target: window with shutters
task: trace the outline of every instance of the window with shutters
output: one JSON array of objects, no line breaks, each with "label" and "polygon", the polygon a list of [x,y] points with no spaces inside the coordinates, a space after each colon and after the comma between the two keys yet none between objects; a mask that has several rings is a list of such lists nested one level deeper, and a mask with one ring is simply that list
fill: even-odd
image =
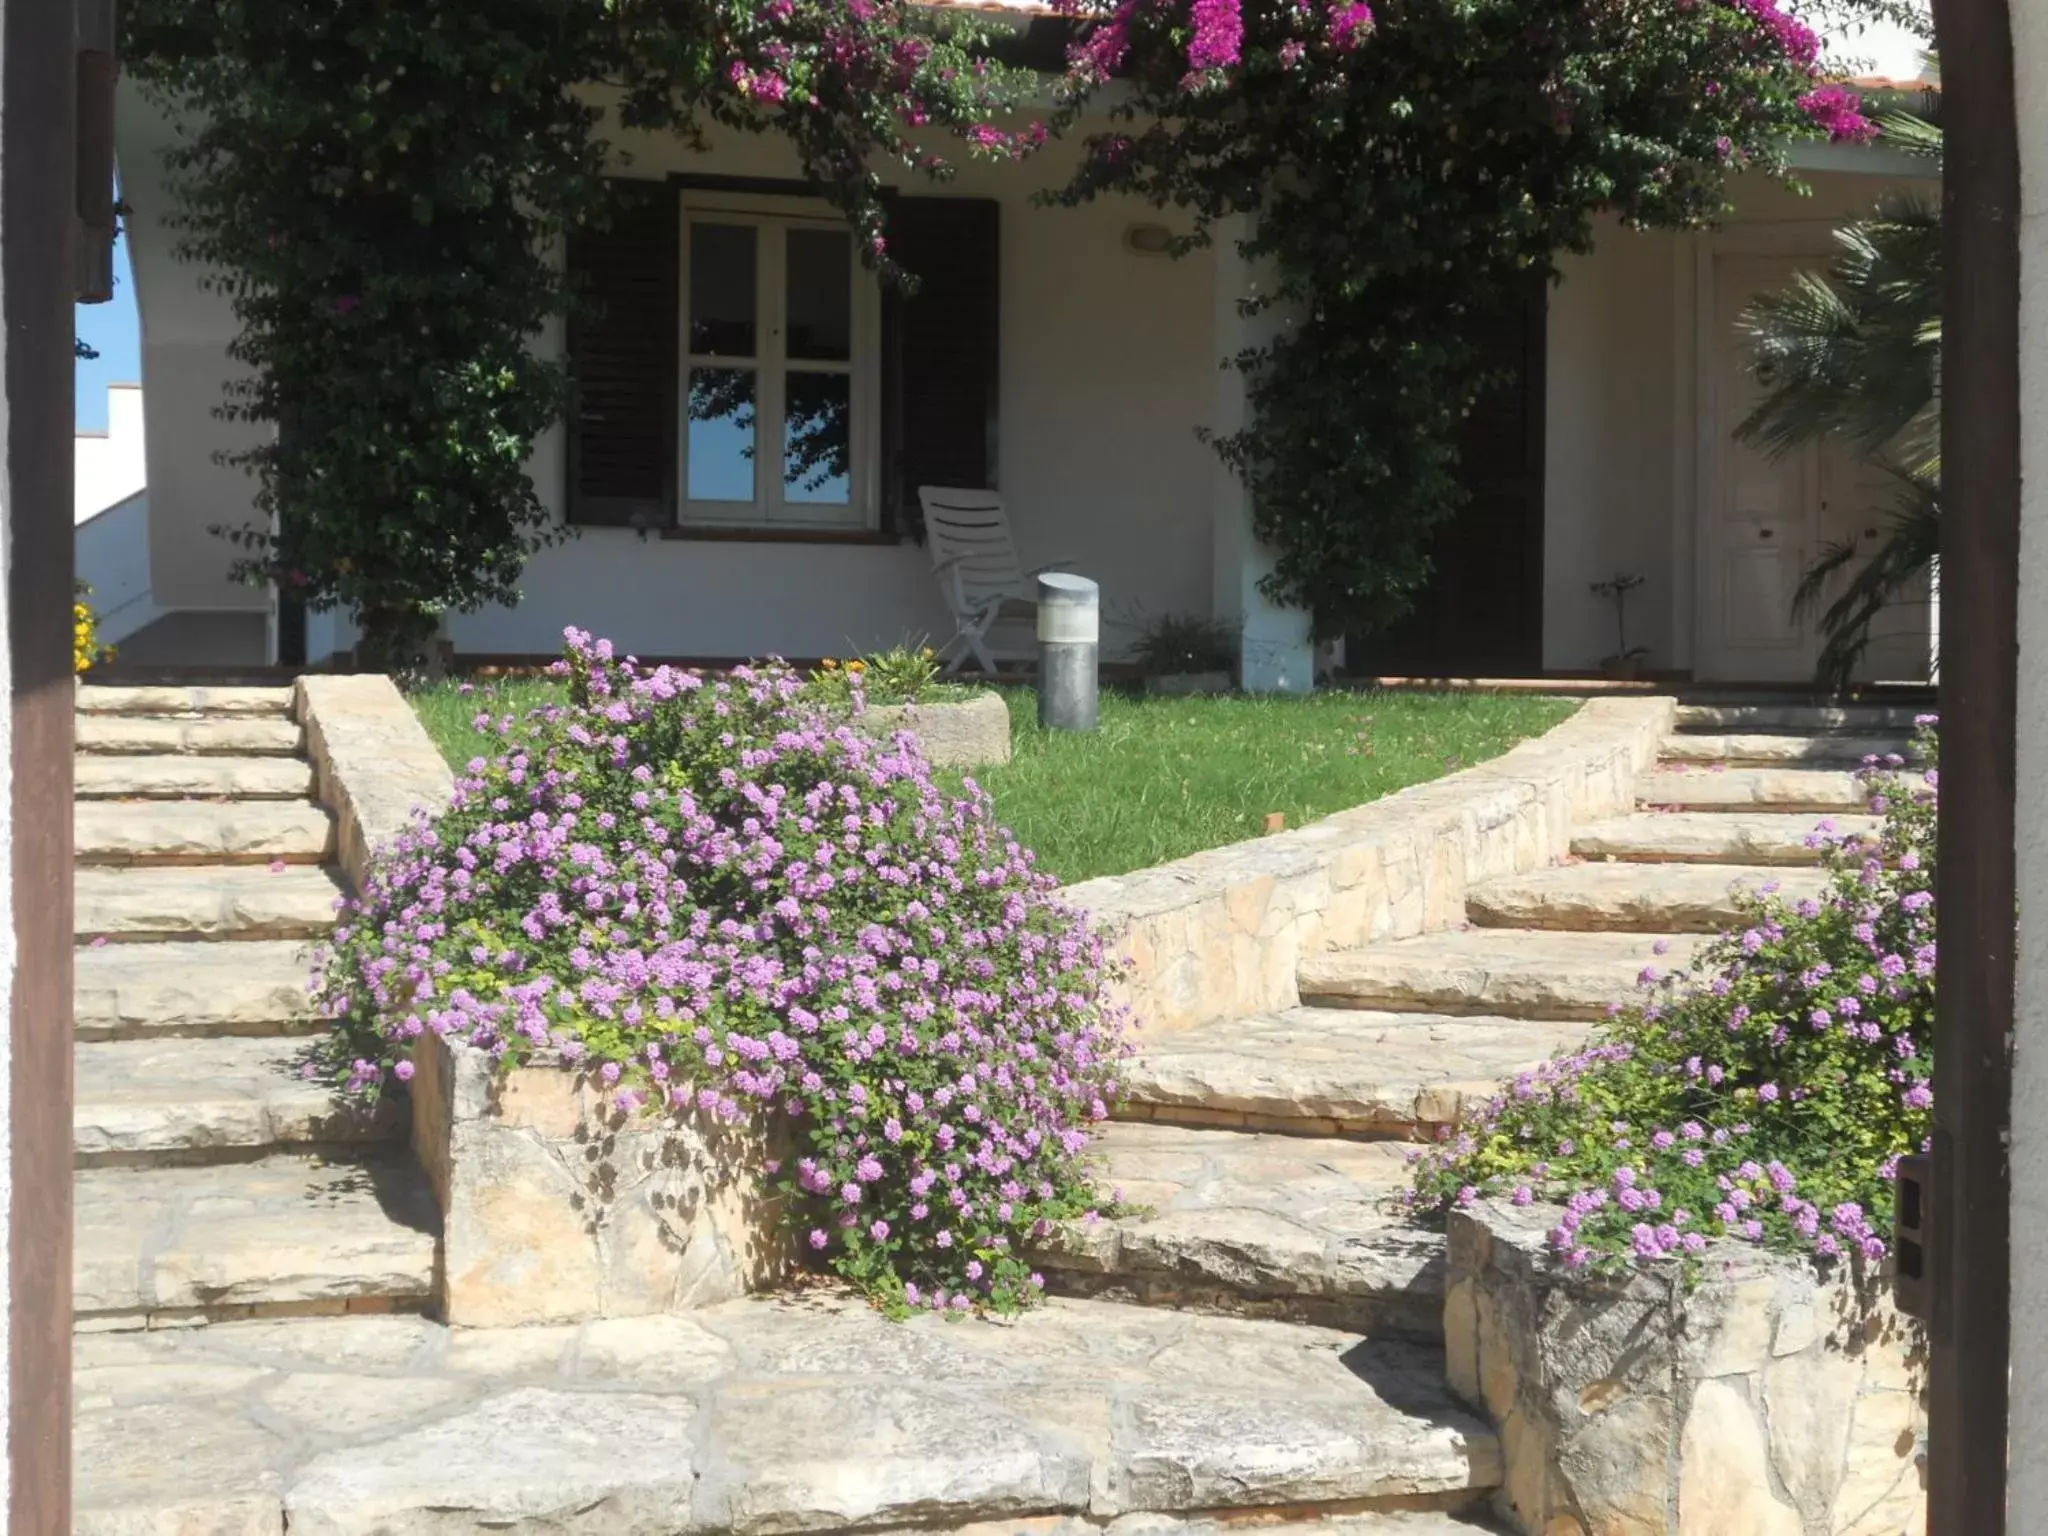
[{"label": "window with shutters", "polygon": [[804,199],[694,193],[683,193],[680,234],[678,513],[683,525],[855,529],[877,526],[880,508],[880,300],[876,278],[859,262],[849,227],[823,204]]}]

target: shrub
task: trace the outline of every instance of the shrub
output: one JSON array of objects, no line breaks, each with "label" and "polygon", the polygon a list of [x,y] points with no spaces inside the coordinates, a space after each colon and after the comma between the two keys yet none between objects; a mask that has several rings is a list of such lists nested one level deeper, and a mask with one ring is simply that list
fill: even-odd
[{"label": "shrub", "polygon": [[1029,1301],[1040,1284],[1019,1251],[1054,1221],[1089,1208],[1085,1125],[1105,1117],[1115,1093],[1121,1021],[1104,1000],[1105,960],[1080,917],[1062,908],[976,786],[943,794],[909,736],[879,743],[821,714],[794,673],[778,665],[714,678],[664,667],[647,671],[573,629],[557,673],[568,680],[569,704],[480,722],[503,740],[497,756],[472,761],[446,814],[418,824],[385,855],[335,934],[320,987],[353,1088],[370,1093],[411,1075],[409,1047],[429,1030],[516,1064],[543,1050],[589,1074],[626,1113],[689,1106],[727,1119],[755,1113],[796,1116],[805,1152],[793,1168],[773,1169],[809,1250],[887,1305],[1008,1309]]},{"label": "shrub", "polygon": [[1207,617],[1168,615],[1149,623],[1134,647],[1132,655],[1148,676],[1233,671],[1237,661],[1237,628],[1224,621]]},{"label": "shrub", "polygon": [[932,648],[901,646],[843,663],[828,657],[811,675],[806,690],[821,703],[840,708],[852,708],[857,694],[868,703],[888,705],[914,703],[942,698],[950,691],[966,692],[938,682],[939,663]]},{"label": "shrub", "polygon": [[97,639],[97,616],[89,601],[93,591],[89,583],[77,580],[74,584],[74,674],[83,674],[95,665],[111,663],[117,655],[113,646],[101,646]]},{"label": "shrub", "polygon": [[1488,1197],[1565,1206],[1551,1242],[1568,1265],[1610,1271],[1692,1255],[1718,1236],[1835,1259],[1852,1253],[1874,1263],[1886,1255],[1899,1156],[1926,1145],[1930,1124],[1935,945],[1933,854],[1938,782],[1931,717],[1924,718],[1920,767],[1909,775],[1902,757],[1867,761],[1863,774],[1884,825],[1873,842],[1841,838],[1823,821],[1811,841],[1826,848],[1831,877],[1824,898],[1791,906],[1769,893],[1754,900],[1745,925],[1711,942],[1683,977],[1643,973],[1650,999],[1620,1012],[1590,1049],[1523,1075],[1447,1144],[1419,1157],[1412,1202],[1427,1211]]}]

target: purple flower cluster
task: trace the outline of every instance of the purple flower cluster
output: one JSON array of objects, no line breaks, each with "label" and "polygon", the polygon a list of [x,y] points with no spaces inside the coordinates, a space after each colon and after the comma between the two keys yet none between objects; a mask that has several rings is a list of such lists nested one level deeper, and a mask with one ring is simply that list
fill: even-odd
[{"label": "purple flower cluster", "polygon": [[1611,1269],[1696,1257],[1716,1238],[1805,1252],[1821,1260],[1883,1261],[1898,1156],[1924,1144],[1930,1129],[1935,922],[1932,866],[1938,787],[1932,719],[1920,722],[1927,767],[1914,772],[1901,754],[1867,760],[1861,776],[1884,825],[1875,838],[1851,839],[1823,821],[1808,840],[1832,871],[1826,896],[1791,906],[1760,892],[1742,925],[1710,945],[1685,976],[1644,975],[1647,997],[1612,1016],[1600,1044],[1524,1074],[1433,1150],[1419,1156],[1410,1205],[1423,1211],[1493,1199],[1562,1206],[1550,1243],[1566,1266]]},{"label": "purple flower cluster", "polygon": [[335,935],[322,993],[357,1055],[356,1087],[375,1088],[427,1032],[487,1050],[502,1060],[557,1059],[603,1085],[618,1110],[795,1118],[806,1147],[784,1178],[805,1242],[848,1278],[889,1301],[948,1308],[1025,1303],[1039,1286],[1020,1251],[1058,1219],[1094,1205],[1083,1173],[1089,1125],[1107,1116],[1123,1051],[1120,1016],[1105,1002],[1106,962],[1080,917],[1062,908],[971,781],[959,797],[941,792],[911,737],[881,743],[811,708],[795,675],[777,666],[717,678],[615,658],[609,645],[571,629],[563,663],[573,702],[519,720],[479,718],[504,741],[498,756],[472,763],[445,815],[419,823],[389,851]]}]

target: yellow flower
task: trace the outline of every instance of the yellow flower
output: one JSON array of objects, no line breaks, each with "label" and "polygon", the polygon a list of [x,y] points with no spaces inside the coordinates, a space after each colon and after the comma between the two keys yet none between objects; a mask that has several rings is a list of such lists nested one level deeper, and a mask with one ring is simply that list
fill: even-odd
[{"label": "yellow flower", "polygon": [[860,660],[853,660],[847,664],[849,672],[862,673],[866,671],[866,664]]},{"label": "yellow flower", "polygon": [[829,672],[837,670],[838,666],[837,661],[831,658],[825,658],[821,664],[822,669]]}]

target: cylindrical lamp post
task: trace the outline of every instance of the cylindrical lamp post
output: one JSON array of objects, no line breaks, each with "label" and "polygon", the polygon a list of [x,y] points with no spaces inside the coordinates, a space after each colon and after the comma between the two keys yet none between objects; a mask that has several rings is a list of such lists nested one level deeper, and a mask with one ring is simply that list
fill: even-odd
[{"label": "cylindrical lamp post", "polygon": [[1038,690],[1040,725],[1047,729],[1086,731],[1096,729],[1098,718],[1099,588],[1095,581],[1069,573],[1049,572],[1037,576],[1037,631],[1040,647]]}]

